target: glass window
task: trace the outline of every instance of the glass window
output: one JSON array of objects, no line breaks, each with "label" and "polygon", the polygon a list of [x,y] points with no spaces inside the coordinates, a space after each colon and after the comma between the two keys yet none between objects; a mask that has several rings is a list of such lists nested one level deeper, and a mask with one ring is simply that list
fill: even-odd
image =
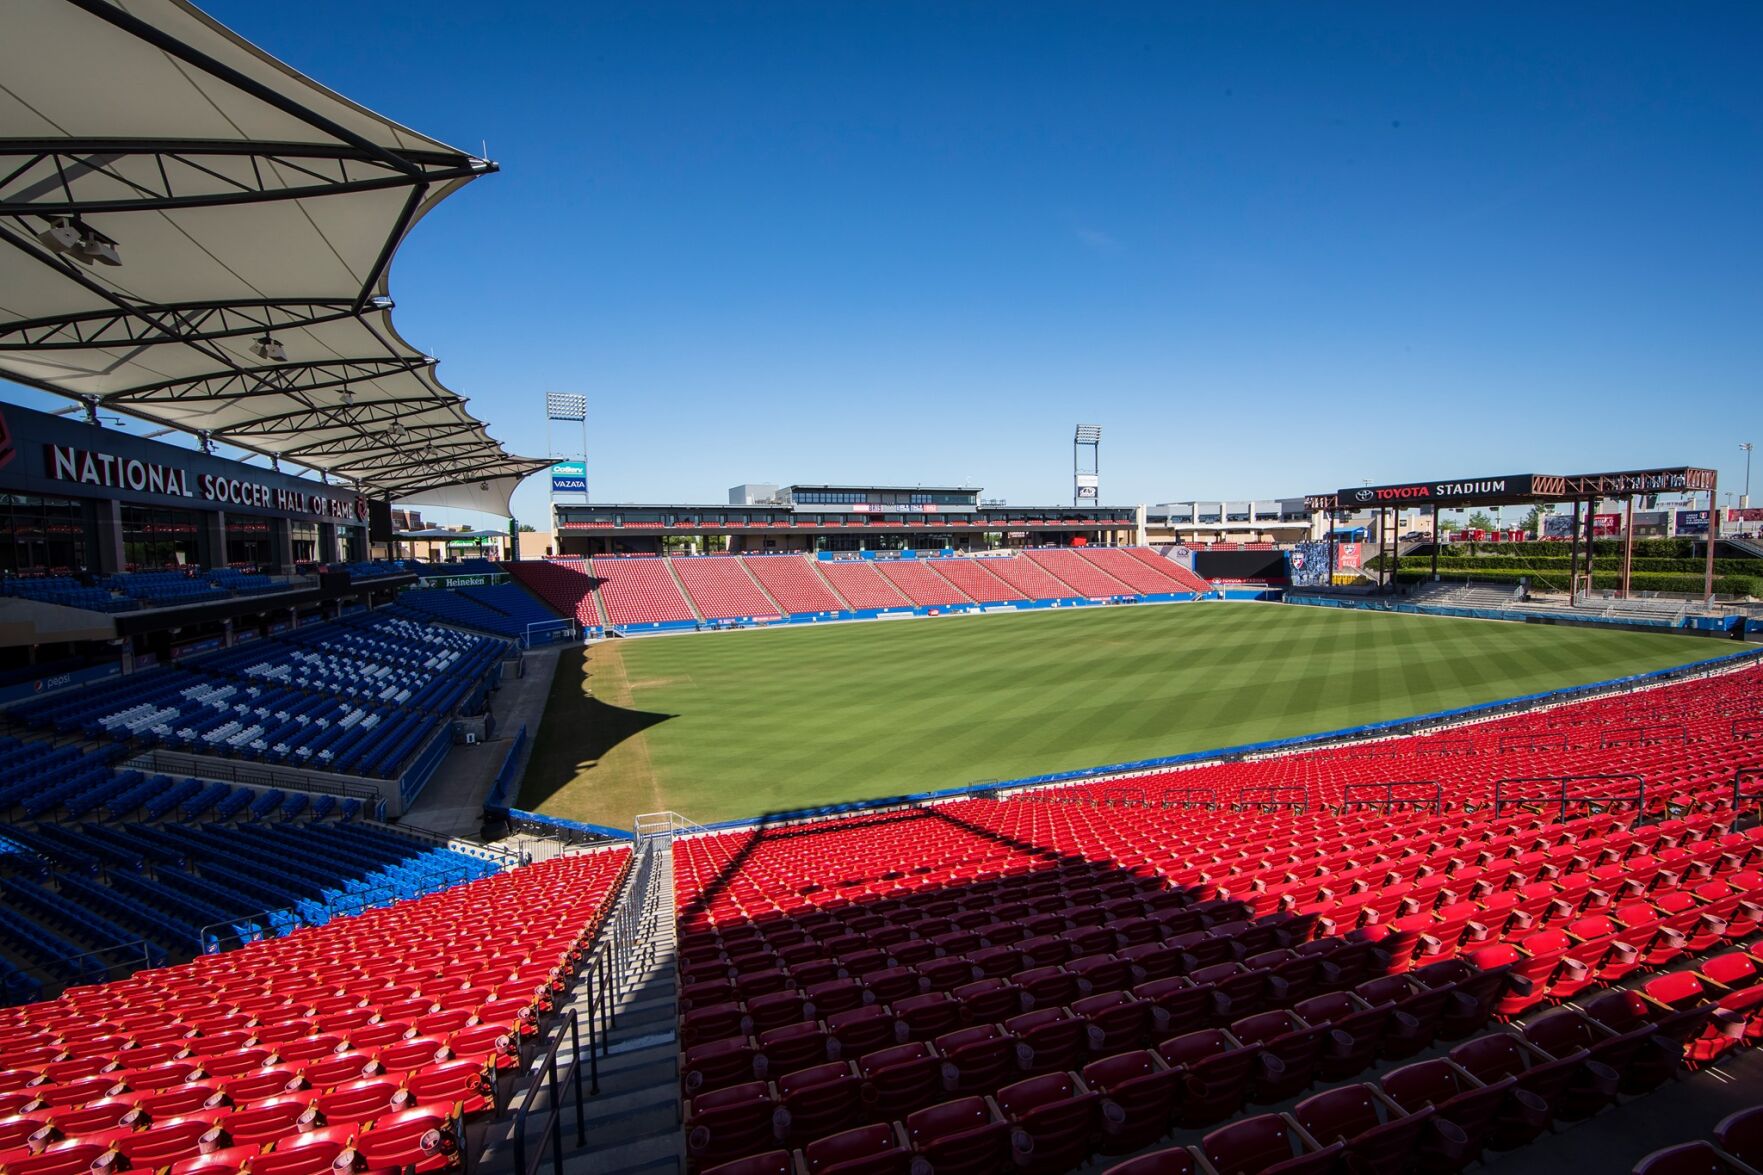
[{"label": "glass window", "polygon": [[78,500],[9,494],[0,496],[0,568],[14,572],[43,574],[75,571],[92,566],[91,524],[85,503]]},{"label": "glass window", "polygon": [[318,557],[318,528],[317,523],[294,521],[289,523],[292,557],[295,562],[315,562]]},{"label": "glass window", "polygon": [[200,565],[199,540],[200,516],[197,512],[170,508],[123,505],[120,509],[125,567],[129,570],[146,570]]},{"label": "glass window", "polygon": [[226,561],[229,565],[242,568],[252,568],[270,565],[273,561],[271,546],[270,523],[268,519],[228,514],[226,521],[225,533],[226,543]]}]

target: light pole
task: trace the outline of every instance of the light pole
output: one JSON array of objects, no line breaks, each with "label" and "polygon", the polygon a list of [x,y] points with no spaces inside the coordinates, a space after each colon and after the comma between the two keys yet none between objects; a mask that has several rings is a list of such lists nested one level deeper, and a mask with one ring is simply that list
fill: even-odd
[{"label": "light pole", "polygon": [[1745,475],[1744,488],[1740,503],[1741,507],[1748,507],[1751,457],[1754,443],[1748,442],[1741,442],[1738,447],[1745,455]]}]

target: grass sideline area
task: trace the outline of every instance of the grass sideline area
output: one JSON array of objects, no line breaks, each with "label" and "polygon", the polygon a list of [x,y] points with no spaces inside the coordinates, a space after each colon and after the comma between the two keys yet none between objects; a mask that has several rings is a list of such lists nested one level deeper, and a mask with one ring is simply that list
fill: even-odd
[{"label": "grass sideline area", "polygon": [[563,653],[520,794],[520,807],[562,817],[628,828],[635,813],[671,809],[702,822],[1096,766],[1330,730],[1603,680],[1713,657],[1728,647],[1685,636],[1264,604],[1197,604],[1052,611],[621,640]]}]

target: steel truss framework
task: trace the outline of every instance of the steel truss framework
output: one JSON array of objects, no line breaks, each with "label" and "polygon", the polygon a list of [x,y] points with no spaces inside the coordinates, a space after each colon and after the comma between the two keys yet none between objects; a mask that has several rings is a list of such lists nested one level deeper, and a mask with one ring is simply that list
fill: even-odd
[{"label": "steel truss framework", "polygon": [[[1626,514],[1619,568],[1621,598],[1627,598],[1631,591],[1634,530],[1632,518],[1635,498],[1667,493],[1708,494],[1706,541],[1704,545],[1704,599],[1713,602],[1715,582],[1715,547],[1721,531],[1716,501],[1718,475],[1716,470],[1686,466],[1564,475],[1532,474],[1529,492],[1497,501],[1474,495],[1433,498],[1413,505],[1430,507],[1433,515],[1432,576],[1438,579],[1438,510],[1474,505],[1570,503],[1573,514],[1571,561],[1568,598],[1570,607],[1593,583],[1594,512],[1597,502],[1608,499],[1621,500]],[[1337,515],[1354,507],[1342,504],[1340,492],[1305,496],[1306,509],[1312,514],[1326,514],[1329,519],[1329,574],[1332,582],[1335,565],[1335,540],[1333,524]],[[1387,590],[1398,572],[1391,561],[1380,587]],[[1400,506],[1376,506],[1380,520],[1387,509],[1393,524]],[[1582,540],[1585,565],[1581,572]]]},{"label": "steel truss framework", "polygon": [[[0,323],[0,351],[35,351],[100,347],[138,347],[255,336],[357,317],[354,298],[276,299],[147,304]],[[372,299],[369,309],[382,312],[393,308],[390,298]]]}]

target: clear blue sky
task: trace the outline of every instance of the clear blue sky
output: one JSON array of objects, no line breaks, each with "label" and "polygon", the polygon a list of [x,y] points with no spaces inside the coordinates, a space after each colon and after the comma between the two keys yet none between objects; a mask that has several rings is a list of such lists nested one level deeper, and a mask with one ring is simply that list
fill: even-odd
[{"label": "clear blue sky", "polygon": [[[392,270],[400,331],[442,358],[440,372],[517,451],[543,453],[546,389],[586,392],[595,433],[589,474],[596,501],[717,501],[737,481],[975,482],[1016,503],[1068,500],[1072,424],[1101,423],[1103,499],[1127,504],[1201,495],[1287,494],[1412,477],[1707,463],[1736,491],[1743,464],[1736,443],[1763,434],[1763,11],[1757,3],[1480,5],[779,3],[623,4],[207,0],[207,10],[288,62],[370,107],[502,164],[420,225]],[[543,525],[546,495],[535,478],[516,497],[520,517]]]}]

